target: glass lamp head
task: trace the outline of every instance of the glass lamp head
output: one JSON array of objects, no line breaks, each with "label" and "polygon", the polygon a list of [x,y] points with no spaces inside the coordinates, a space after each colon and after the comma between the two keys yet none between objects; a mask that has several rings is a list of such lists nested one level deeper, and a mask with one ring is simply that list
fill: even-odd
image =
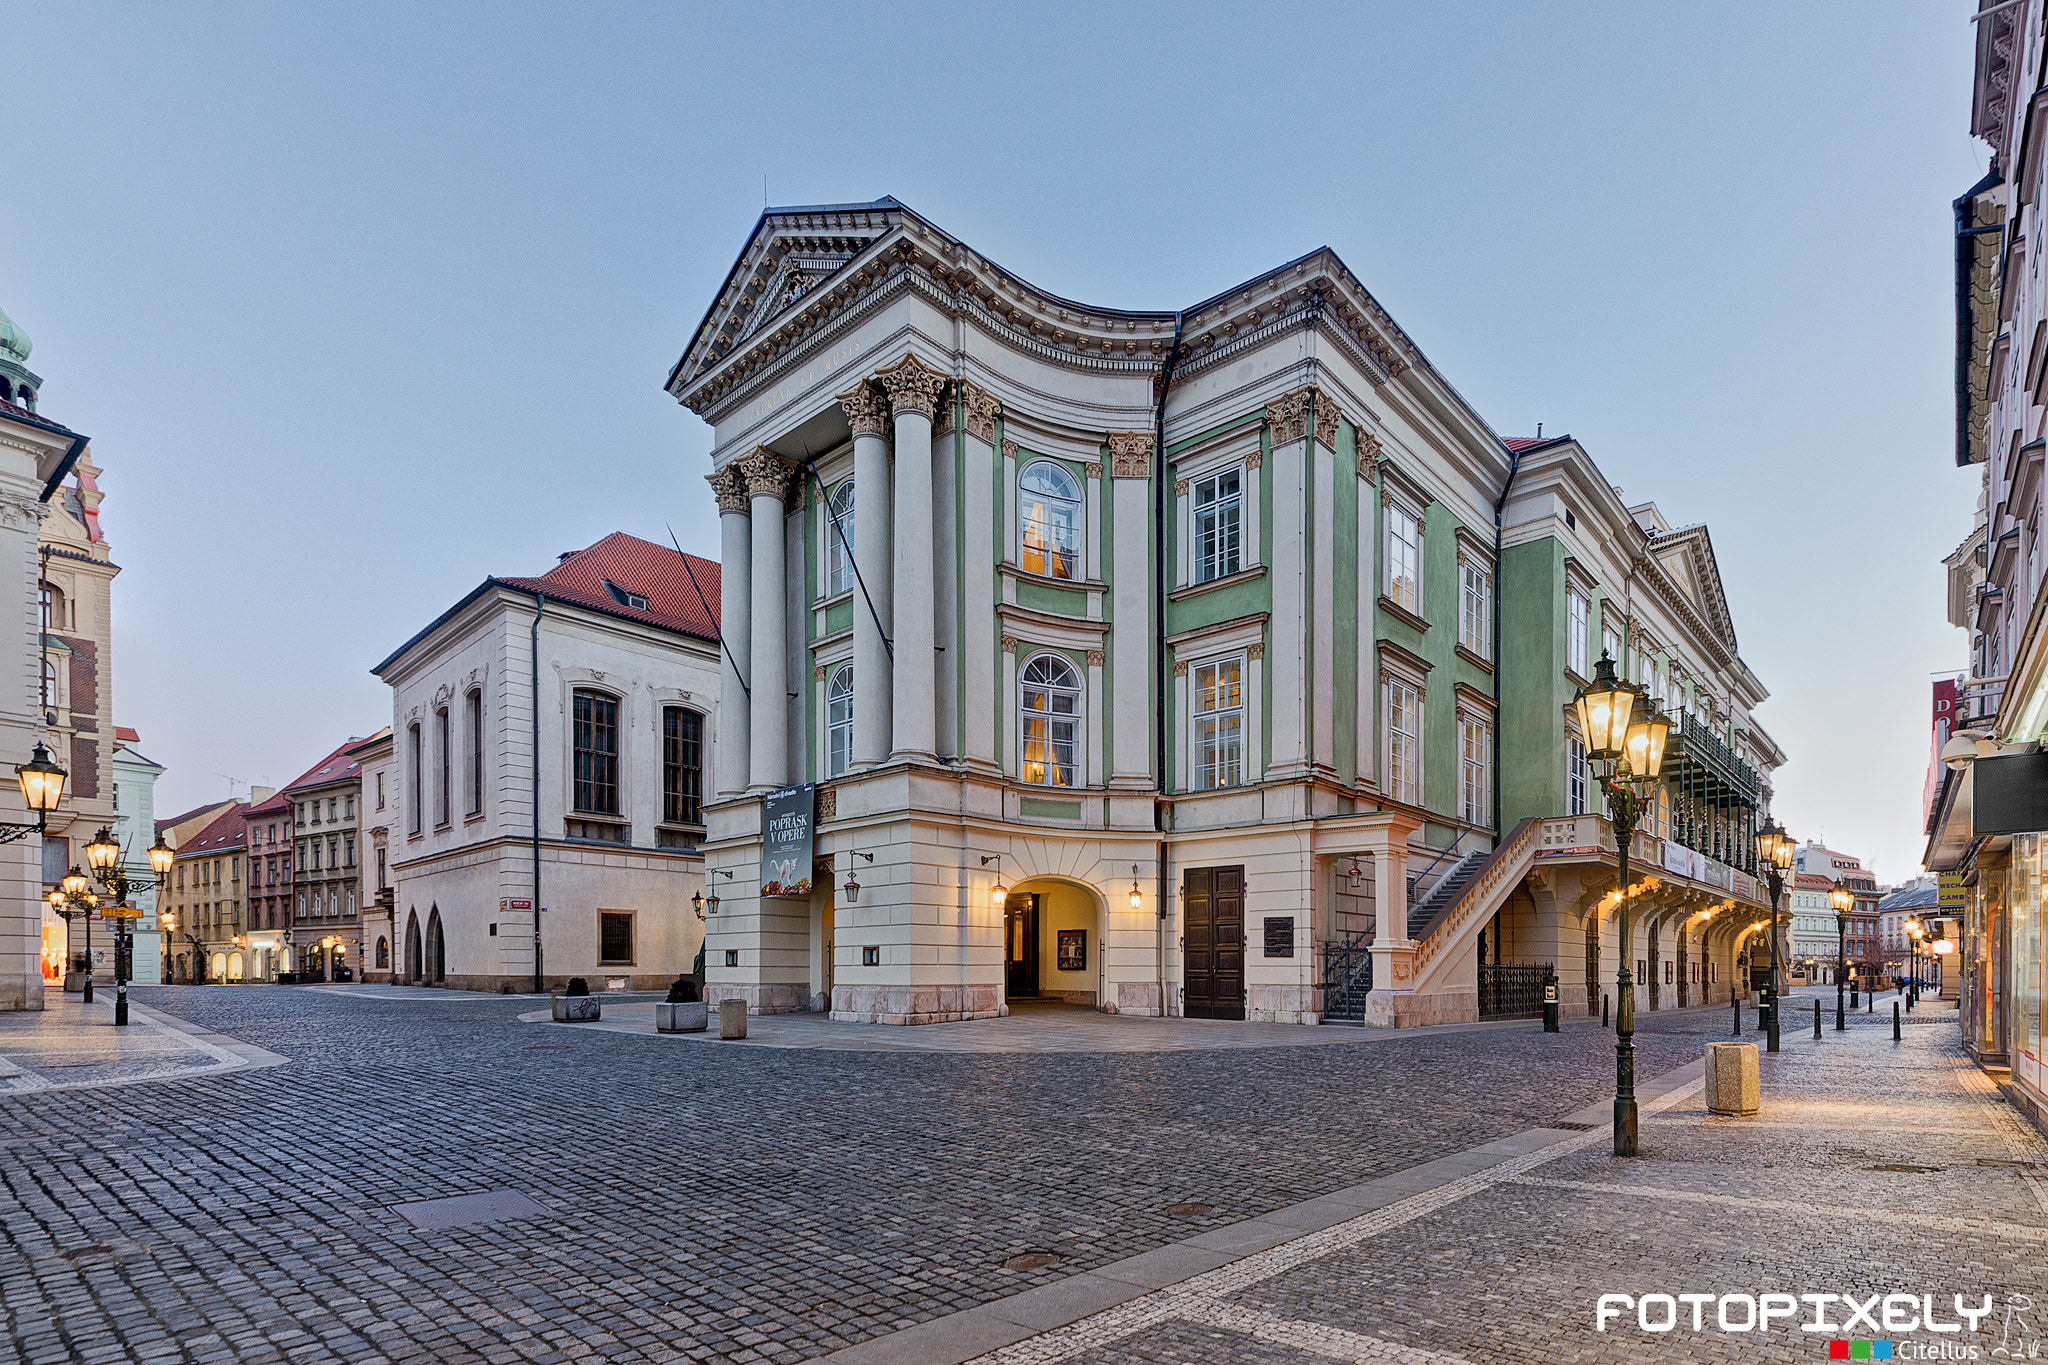
[{"label": "glass lamp head", "polygon": [[112,838],[111,830],[103,825],[93,839],[84,847],[88,866],[95,871],[110,871],[118,864],[121,851],[119,844]]},{"label": "glass lamp head", "polygon": [[148,850],[149,861],[154,872],[159,879],[166,877],[170,874],[174,863],[175,851],[165,841],[160,831],[156,841]]},{"label": "glass lamp head", "polygon": [[1655,779],[1659,777],[1666,747],[1673,724],[1669,717],[1654,708],[1646,697],[1639,692],[1632,708],[1632,715],[1625,734],[1625,754],[1630,774],[1638,778]]},{"label": "glass lamp head", "polygon": [[1596,665],[1594,679],[1578,692],[1574,702],[1580,724],[1581,737],[1590,758],[1611,760],[1621,756],[1637,696],[1635,689],[1617,678],[1613,661],[1604,652]]},{"label": "glass lamp head", "polygon": [[67,895],[75,897],[84,893],[90,881],[75,864],[61,880],[60,885]]},{"label": "glass lamp head", "polygon": [[35,746],[30,762],[19,766],[16,772],[26,806],[30,811],[47,812],[56,810],[61,800],[67,775],[66,770],[52,762],[47,748],[40,742]]}]

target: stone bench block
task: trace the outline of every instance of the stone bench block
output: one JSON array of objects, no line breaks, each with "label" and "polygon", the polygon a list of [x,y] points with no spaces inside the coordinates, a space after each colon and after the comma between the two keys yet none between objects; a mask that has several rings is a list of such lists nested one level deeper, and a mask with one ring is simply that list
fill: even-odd
[{"label": "stone bench block", "polygon": [[1710,1112],[1721,1115],[1754,1115],[1760,1106],[1760,1077],[1758,1048],[1754,1043],[1716,1042],[1708,1045],[1705,1060],[1706,1100]]}]

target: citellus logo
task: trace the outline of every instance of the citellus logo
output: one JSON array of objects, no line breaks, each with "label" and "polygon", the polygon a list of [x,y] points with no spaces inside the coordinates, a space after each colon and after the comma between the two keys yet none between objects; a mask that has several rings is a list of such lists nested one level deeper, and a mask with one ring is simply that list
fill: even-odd
[{"label": "citellus logo", "polygon": [[1862,1339],[1842,1340],[1838,1339],[1828,1343],[1828,1358],[1834,1360],[1888,1360],[1894,1357],[1893,1341],[1889,1340],[1872,1340]]}]

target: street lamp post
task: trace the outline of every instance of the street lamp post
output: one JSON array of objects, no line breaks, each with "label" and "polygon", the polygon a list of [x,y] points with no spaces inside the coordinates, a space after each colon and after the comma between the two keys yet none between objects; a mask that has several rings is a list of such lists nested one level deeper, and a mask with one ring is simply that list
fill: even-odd
[{"label": "street lamp post", "polygon": [[1909,954],[1907,987],[1908,1009],[1918,1002],[1919,995],[1919,945],[1924,935],[1924,929],[1918,917],[1909,917],[1905,923],[1909,938]]},{"label": "street lamp post", "polygon": [[1845,1030],[1845,1017],[1844,996],[1847,972],[1846,953],[1846,931],[1849,913],[1855,902],[1854,892],[1838,884],[1830,892],[1830,902],[1838,920],[1837,1008],[1835,1028],[1839,1031]]},{"label": "street lamp post", "polygon": [[1642,801],[1649,785],[1658,779],[1672,721],[1656,711],[1640,688],[1618,680],[1612,661],[1603,651],[1592,682],[1578,692],[1574,703],[1587,756],[1597,767],[1609,805],[1618,852],[1618,919],[1620,930],[1617,981],[1616,1050],[1616,1088],[1613,1117],[1613,1155],[1634,1156],[1638,1151],[1638,1107],[1634,1092],[1633,981],[1628,903],[1630,845]]},{"label": "street lamp post", "polygon": [[[141,914],[129,899],[134,892],[154,888],[169,869],[175,855],[159,832],[156,843],[148,851],[155,878],[130,878],[122,866],[122,847],[113,839],[110,827],[103,826],[84,849],[89,867],[114,900],[105,915],[117,920],[115,962],[117,994],[114,1025],[125,1026],[130,1022],[127,997],[128,954],[132,954],[132,921]],[[66,888],[78,873],[76,867],[65,880]],[[87,986],[88,993],[92,982],[88,973]]]},{"label": "street lamp post", "polygon": [[1759,864],[1766,875],[1770,892],[1770,913],[1767,926],[1771,952],[1770,961],[1771,996],[1766,1049],[1773,1054],[1780,1050],[1780,1024],[1782,991],[1777,932],[1785,875],[1792,866],[1797,844],[1784,828],[1772,820],[1756,833],[1755,846]]}]

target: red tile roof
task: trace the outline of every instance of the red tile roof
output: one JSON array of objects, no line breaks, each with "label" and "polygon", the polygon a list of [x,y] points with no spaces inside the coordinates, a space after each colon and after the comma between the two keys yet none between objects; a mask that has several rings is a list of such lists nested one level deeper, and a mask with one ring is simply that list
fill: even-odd
[{"label": "red tile roof", "polygon": [[131,728],[116,725],[115,730],[116,740],[131,743],[139,742],[139,735],[137,731]]},{"label": "red tile roof", "polygon": [[79,434],[26,408],[6,400],[0,398],[0,416],[5,416],[54,433],[75,436]]},{"label": "red tile roof", "polygon": [[1502,437],[1502,442],[1511,452],[1518,453],[1534,447],[1571,439],[1568,435],[1557,437]]},{"label": "red tile roof", "polygon": [[1795,889],[1828,890],[1832,888],[1834,884],[1832,880],[1822,875],[1802,872],[1795,874]]},{"label": "red tile roof", "polygon": [[299,777],[281,790],[280,796],[294,791],[344,780],[360,772],[360,763],[356,760],[348,757],[349,751],[364,741],[361,736],[352,736]]},{"label": "red tile roof", "polygon": [[[701,557],[680,555],[674,548],[659,545],[616,531],[588,548],[571,554],[540,578],[499,578],[501,584],[525,591],[540,590],[550,597],[628,619],[640,620],[704,639],[718,639],[717,609],[720,598],[720,565]],[[607,589],[607,582],[648,602],[645,610],[622,603]]]},{"label": "red tile roof", "polygon": [[251,817],[285,813],[293,809],[293,803],[281,790],[260,803],[249,808],[244,815]]},{"label": "red tile roof", "polygon": [[205,856],[245,847],[247,839],[246,816],[249,810],[248,804],[238,802],[178,848],[179,856]]},{"label": "red tile roof", "polygon": [[156,831],[160,833],[210,810],[219,808],[223,803],[219,801],[212,801],[190,809],[176,816],[155,820]]}]

